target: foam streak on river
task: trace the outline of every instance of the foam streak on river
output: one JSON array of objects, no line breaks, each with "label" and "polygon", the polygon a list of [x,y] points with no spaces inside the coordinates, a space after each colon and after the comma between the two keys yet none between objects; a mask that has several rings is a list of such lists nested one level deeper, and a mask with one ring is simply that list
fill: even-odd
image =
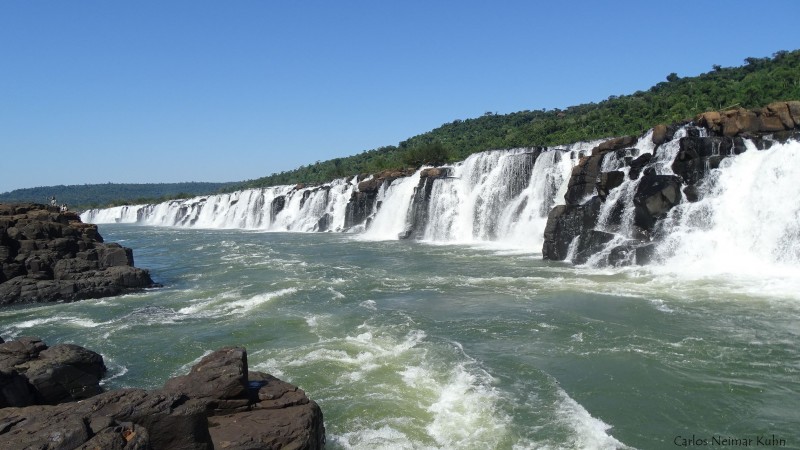
[{"label": "foam streak on river", "polygon": [[792,447],[800,446],[800,349],[800,302],[794,292],[784,294],[726,276],[688,279],[643,268],[605,271],[543,261],[539,255],[460,245],[434,245],[410,241],[363,241],[346,234],[310,234],[101,225],[104,237],[135,249],[137,266],[147,267],[165,287],[115,298],[0,310],[0,331],[5,339],[26,335],[41,336],[47,343],[72,342],[102,352],[110,369],[106,387],[159,387],[167,378],[181,373],[207,352],[225,345],[246,345],[252,369],[268,371],[303,388],[323,407],[330,448],[378,449],[673,448],[677,436],[752,438],[773,434]]}]

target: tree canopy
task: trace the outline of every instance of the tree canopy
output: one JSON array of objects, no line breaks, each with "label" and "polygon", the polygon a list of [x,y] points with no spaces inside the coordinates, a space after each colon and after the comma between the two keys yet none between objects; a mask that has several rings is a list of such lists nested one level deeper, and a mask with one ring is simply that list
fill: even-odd
[{"label": "tree canopy", "polygon": [[[757,108],[774,101],[800,99],[800,50],[776,52],[771,58],[746,58],[744,66],[727,68],[714,64],[711,71],[695,77],[681,77],[675,72],[665,76],[666,81],[657,84],[646,91],[638,91],[629,95],[611,96],[604,101],[573,106],[563,109],[522,111],[508,114],[487,113],[477,118],[454,121],[401,142],[396,146],[386,146],[348,157],[338,158],[244,182],[236,188],[302,183],[315,184],[361,173],[372,173],[387,169],[417,167],[421,164],[461,160],[473,153],[493,149],[559,145],[614,136],[639,134],[660,123],[668,124],[692,118],[702,112],[732,107]],[[419,156],[432,149],[445,158],[427,159]]]}]

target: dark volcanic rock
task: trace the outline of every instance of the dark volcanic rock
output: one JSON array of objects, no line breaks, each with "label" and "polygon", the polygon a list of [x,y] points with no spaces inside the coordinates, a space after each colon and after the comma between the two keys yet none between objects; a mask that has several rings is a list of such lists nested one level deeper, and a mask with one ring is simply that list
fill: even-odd
[{"label": "dark volcanic rock", "polygon": [[39,338],[23,337],[16,340],[0,344],[0,407],[13,406],[24,406],[36,404],[54,404],[88,398],[102,392],[99,383],[106,370],[102,357],[98,354],[82,347],[70,344],[59,344],[49,348]]},{"label": "dark volcanic rock", "polygon": [[329,230],[332,220],[332,216],[328,213],[324,213],[317,222],[316,231],[320,232],[324,232]]},{"label": "dark volcanic rock", "polygon": [[675,174],[681,176],[687,184],[695,184],[704,178],[710,169],[717,168],[722,159],[732,155],[742,153],[745,149],[742,138],[712,136],[710,137],[683,137],[679,142],[679,151],[672,164],[672,169]]},{"label": "dark volcanic rock", "polygon": [[270,206],[270,223],[274,222],[277,215],[284,209],[286,201],[286,197],[283,195],[274,198]]},{"label": "dark volcanic rock", "polygon": [[594,195],[596,186],[600,172],[601,165],[604,154],[600,154],[581,158],[576,166],[572,170],[565,198],[567,205],[578,205],[587,196]]},{"label": "dark volcanic rock", "polygon": [[[121,444],[115,436],[97,437],[106,434],[115,434],[127,441],[123,449],[138,448],[196,450],[209,450],[213,448],[207,425],[204,403],[178,394],[167,394],[156,391],[152,392],[136,389],[126,389],[103,393],[82,402],[47,406],[30,406],[22,408],[0,408],[0,422],[6,426],[0,434],[0,448],[29,448],[58,449],[93,448],[85,445],[94,440],[104,442],[110,441],[114,445]],[[134,446],[128,447],[133,440]]]},{"label": "dark volcanic rock", "polygon": [[575,255],[572,262],[576,264],[585,264],[593,254],[597,253],[603,249],[607,243],[614,239],[614,234],[596,230],[590,230],[581,234],[578,239]]},{"label": "dark volcanic rock", "polygon": [[61,212],[58,208],[35,204],[0,204],[0,262],[2,269],[0,276],[0,305],[55,301],[70,301],[116,295],[128,290],[155,286],[148,272],[134,267],[132,250],[113,243],[104,243],[95,225],[82,223],[76,212]]},{"label": "dark volcanic rock", "polygon": [[620,171],[613,171],[609,172],[605,172],[600,175],[596,188],[599,196],[604,202],[610,191],[622,184],[625,178],[624,172]]},{"label": "dark volcanic rock", "polygon": [[251,410],[234,414],[218,415],[209,418],[209,429],[216,448],[235,449],[288,448],[315,449],[324,447],[324,426],[322,422],[322,413],[317,404],[309,400],[303,391],[292,385],[262,372],[249,372],[249,380],[254,389],[250,392],[254,402]]},{"label": "dark volcanic rock", "polygon": [[189,374],[173,378],[167,381],[164,390],[184,393],[190,397],[205,400],[211,409],[232,409],[249,405],[248,388],[247,355],[245,349],[240,347],[226,347],[204,357],[199,363],[192,367]]},{"label": "dark volcanic rock", "polygon": [[645,166],[649,163],[652,158],[652,154],[645,153],[631,161],[630,166],[628,177],[633,180],[639,179],[638,178]]},{"label": "dark volcanic rock", "polygon": [[[187,375],[170,379],[161,390],[124,389],[103,393],[81,401],[50,406],[0,407],[0,448],[83,449],[165,450],[256,449],[322,449],[326,443],[321,409],[297,387],[262,372],[248,372],[246,351],[239,347],[226,347],[203,358]],[[4,362],[12,362],[46,352],[41,341],[30,339],[19,341],[10,346],[15,352],[1,353]],[[70,351],[52,353],[74,355]]]},{"label": "dark volcanic rock", "polygon": [[611,152],[628,148],[635,144],[637,140],[634,136],[624,136],[626,137],[615,138],[604,142],[591,150],[591,156],[585,156],[581,158],[576,166],[572,170],[565,198],[567,205],[578,205],[585,198],[593,195],[600,179],[602,162],[605,155]]},{"label": "dark volcanic rock", "polygon": [[681,201],[681,181],[679,177],[668,175],[657,175],[649,168],[640,182],[633,200],[635,207],[634,223],[642,229],[651,230],[658,219],[664,217],[671,208]]},{"label": "dark volcanic rock", "polygon": [[573,239],[579,236],[586,231],[590,230],[595,226],[602,202],[599,197],[595,197],[584,205],[559,205],[552,209],[548,217],[544,233],[544,240],[542,253],[545,259],[556,260],[564,260],[567,255],[569,246]]}]

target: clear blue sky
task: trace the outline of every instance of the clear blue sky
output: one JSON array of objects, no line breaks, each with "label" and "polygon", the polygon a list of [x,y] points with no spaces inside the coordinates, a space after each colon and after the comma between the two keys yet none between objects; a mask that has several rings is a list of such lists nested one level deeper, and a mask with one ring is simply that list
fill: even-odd
[{"label": "clear blue sky", "polygon": [[45,185],[119,182],[231,181],[254,178],[327,159],[395,143],[453,120],[479,116],[488,111],[500,113],[567,106],[646,89],[674,72],[687,77],[711,70],[711,65],[739,66],[745,57],[768,57],[778,50],[800,49],[799,1],[652,2],[416,1],[55,1],[1,0],[0,5],[0,191]]}]

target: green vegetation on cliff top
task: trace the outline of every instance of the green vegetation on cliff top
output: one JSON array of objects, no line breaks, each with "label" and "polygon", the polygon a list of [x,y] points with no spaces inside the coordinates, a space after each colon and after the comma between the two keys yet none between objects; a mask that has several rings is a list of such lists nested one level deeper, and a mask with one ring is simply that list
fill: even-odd
[{"label": "green vegetation on cliff top", "polygon": [[488,113],[478,118],[455,121],[391,146],[365,151],[357,155],[325,161],[241,183],[235,189],[300,183],[315,184],[353,175],[414,166],[427,161],[459,161],[474,153],[491,149],[560,145],[614,136],[639,134],[660,123],[668,124],[692,118],[702,112],[736,107],[757,108],[775,101],[800,99],[800,50],[776,52],[772,58],[747,58],[742,67],[724,68],[714,65],[712,71],[695,77],[680,77],[674,73],[667,75],[666,80],[645,91],[639,91],[630,95],[612,96],[604,101],[573,106],[565,109],[524,111],[501,115]]}]

